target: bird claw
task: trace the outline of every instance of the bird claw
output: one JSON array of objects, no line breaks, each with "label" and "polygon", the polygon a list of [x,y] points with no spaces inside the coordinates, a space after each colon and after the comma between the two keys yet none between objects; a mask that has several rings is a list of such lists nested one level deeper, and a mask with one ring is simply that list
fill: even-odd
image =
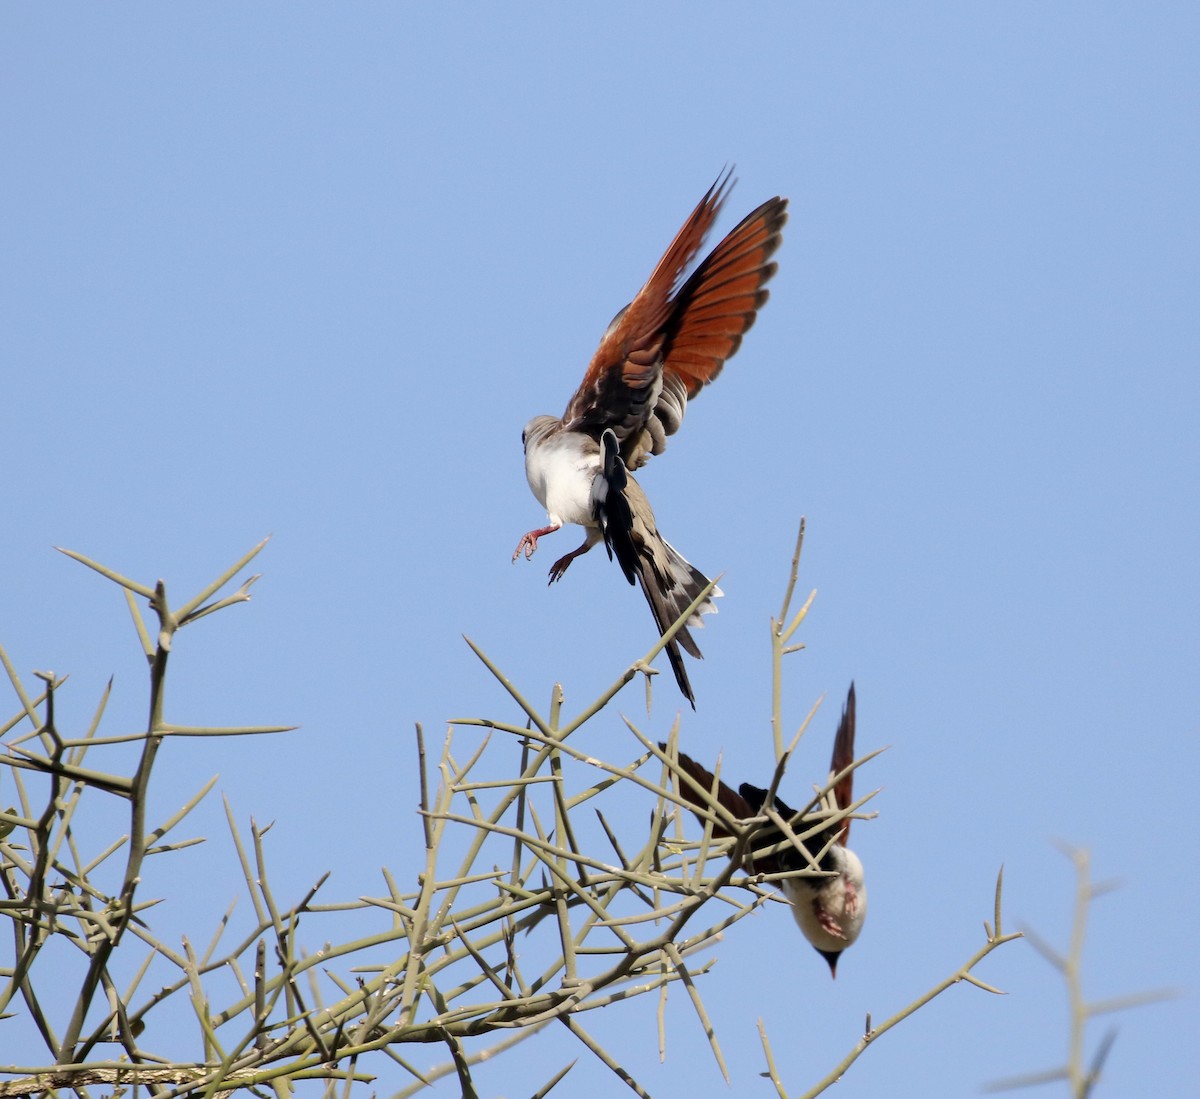
[{"label": "bird claw", "polygon": [[531,558],[537,547],[538,533],[534,531],[531,531],[522,536],[512,556],[512,562],[515,563],[520,556],[523,550],[527,560]]},{"label": "bird claw", "polygon": [[552,584],[563,576],[573,560],[589,551],[592,545],[589,537],[577,548],[557,560],[550,569],[548,584]]},{"label": "bird claw", "polygon": [[540,537],[557,531],[561,526],[561,522],[527,532],[520,540],[513,554],[512,560],[514,563],[524,550],[526,560],[530,559],[535,551]]}]

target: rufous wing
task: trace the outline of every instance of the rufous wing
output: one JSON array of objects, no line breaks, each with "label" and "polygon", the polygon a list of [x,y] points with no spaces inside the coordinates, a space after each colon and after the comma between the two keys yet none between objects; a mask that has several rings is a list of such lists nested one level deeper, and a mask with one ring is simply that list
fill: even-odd
[{"label": "rufous wing", "polygon": [[[755,816],[756,812],[742,796],[716,777],[707,769],[683,753],[678,753],[678,761],[680,794],[692,807],[708,812],[708,802],[699,791],[715,796],[718,802],[736,819],[746,819]],[[715,823],[712,834],[718,838],[725,838],[730,834]],[[660,749],[666,750],[666,744],[659,744]],[[703,824],[705,818],[699,817]]]},{"label": "rufous wing", "polygon": [[689,400],[720,374],[726,360],[734,354],[769,295],[765,285],[778,269],[770,259],[781,243],[781,230],[787,219],[787,200],[776,196],[761,205],[728,234],[679,289],[665,332],[663,372],[677,374],[685,384]]},{"label": "rufous wing", "polygon": [[701,247],[731,187],[731,169],[716,180],[690,215],[638,294],[613,320],[592,359],[581,384],[568,405],[563,420],[572,429],[612,427],[622,442],[628,433],[640,427],[653,410],[650,403],[662,366],[663,329],[670,317],[681,277]]},{"label": "rufous wing", "polygon": [[[830,767],[832,774],[836,774],[849,767],[854,761],[855,719],[856,702],[854,685],[852,681],[835,738]],[[853,772],[849,772],[835,787],[833,792],[839,809],[847,807],[853,800]],[[839,840],[843,845],[847,843],[851,821],[845,820]]]}]

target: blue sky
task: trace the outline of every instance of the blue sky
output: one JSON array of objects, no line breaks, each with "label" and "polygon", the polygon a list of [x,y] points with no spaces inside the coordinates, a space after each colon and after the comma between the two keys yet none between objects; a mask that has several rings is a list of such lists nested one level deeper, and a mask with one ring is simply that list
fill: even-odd
[{"label": "blue sky", "polygon": [[[823,773],[845,685],[858,682],[860,750],[892,746],[864,772],[880,817],[854,829],[872,895],[867,927],[832,984],[779,905],[732,930],[703,983],[738,1095],[766,1092],[754,1020],[763,1017],[790,1090],[802,1091],[856,1041],[866,1011],[882,1019],[959,965],[975,948],[1002,862],[1009,917],[1064,941],[1074,881],[1051,836],[1091,848],[1097,875],[1124,883],[1092,911],[1085,976],[1096,997],[1174,984],[1181,998],[1125,1014],[1100,1095],[1183,1094],[1196,1078],[1197,977],[1194,792],[1197,770],[1198,462],[1200,14],[1187,4],[628,5],[450,9],[368,4],[5,6],[2,22],[4,468],[7,509],[0,639],[19,668],[72,673],[64,711],[83,724],[113,674],[112,732],[141,721],[145,672],[117,590],[50,549],[63,544],[183,598],[268,533],[253,603],[202,623],[179,640],[170,705],[179,724],[296,722],[288,738],[169,744],[161,766],[164,809],[216,772],[240,819],[272,820],[278,891],[296,898],[327,868],[333,896],[379,893],[379,866],[412,883],[420,862],[411,728],[470,714],[514,721],[515,709],[460,639],[468,633],[535,699],[562,681],[570,708],[584,705],[655,640],[648,610],[599,552],[549,590],[544,572],[577,538],[557,534],[530,563],[510,564],[513,545],[543,517],[524,480],[519,433],[531,414],[562,411],[612,314],[635,292],[688,212],[727,162],[740,178],[716,235],[774,193],[792,200],[771,299],[737,356],[642,478],[666,537],[727,592],[690,670],[699,708],[681,717],[684,749],[761,783],[771,763],[768,619],[779,607],[799,516],[809,523],[800,585],[819,590],[784,692],[791,726],[829,692],[782,791],[794,802]],[[837,1088],[845,1096],[969,1094],[987,1079],[1054,1064],[1066,1051],[1066,997],[1048,966],[1020,943],[991,958],[981,973],[1010,996],[958,987],[869,1051]],[[594,1024],[656,1096],[723,1088],[682,996],[671,1002],[667,1064],[658,1065],[652,1006],[631,1004]],[[632,759],[620,712],[664,736],[680,703],[664,675],[649,719],[637,686],[580,735],[587,750]],[[577,1051],[563,1035],[545,1035],[480,1076],[485,1094],[526,1094]],[[198,825],[214,842],[187,856],[221,912],[240,886],[217,802]],[[570,1079],[573,1092],[625,1093],[585,1054]]]}]

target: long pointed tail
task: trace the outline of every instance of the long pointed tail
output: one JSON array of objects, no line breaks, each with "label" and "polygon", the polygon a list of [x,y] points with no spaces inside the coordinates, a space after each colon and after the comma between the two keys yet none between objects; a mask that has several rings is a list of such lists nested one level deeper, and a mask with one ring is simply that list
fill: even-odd
[{"label": "long pointed tail", "polygon": [[[632,584],[636,578],[650,607],[660,634],[665,633],[710,582],[658,533],[653,512],[643,491],[623,465],[614,433],[606,431],[602,437],[603,472],[593,490],[593,511],[600,525],[610,557],[616,557],[628,581]],[[671,667],[681,692],[695,709],[695,699],[680,652],[680,646],[694,658],[701,659],[702,655],[689,630],[703,626],[702,615],[717,611],[713,600],[723,593],[716,587],[665,647]]]},{"label": "long pointed tail", "polygon": [[[691,564],[658,534],[647,502],[648,520],[639,546],[637,576],[660,633],[666,632],[709,583],[708,578]],[[692,658],[702,659],[702,654],[689,630],[703,627],[702,615],[718,611],[712,599],[723,593],[715,587],[708,597],[677,632],[665,649],[679,688],[694,710],[695,699],[680,651],[681,646]],[[635,507],[635,531],[638,511]]]}]

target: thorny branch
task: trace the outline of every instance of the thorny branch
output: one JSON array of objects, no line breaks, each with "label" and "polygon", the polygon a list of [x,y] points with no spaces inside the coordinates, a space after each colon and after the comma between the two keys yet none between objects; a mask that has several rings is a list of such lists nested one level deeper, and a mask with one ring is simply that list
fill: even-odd
[{"label": "thorny branch", "polygon": [[[149,709],[143,732],[98,737],[108,691],[85,734],[66,738],[56,724],[55,695],[65,682],[47,674],[43,693],[30,696],[5,654],[0,656],[20,705],[3,732],[26,731],[8,743],[7,763],[19,804],[0,813],[0,911],[9,918],[11,961],[0,970],[0,1013],[20,1002],[46,1052],[45,1063],[1,1065],[0,1097],[54,1089],[143,1085],[160,1099],[254,1089],[307,1079],[343,1086],[375,1078],[366,1061],[374,1054],[408,1074],[407,1096],[449,1073],[472,1095],[472,1067],[556,1021],[639,1095],[646,1092],[581,1023],[584,1013],[652,994],[660,1002],[680,982],[724,1074],[724,1059],[700,992],[716,941],[764,901],[778,875],[751,875],[743,869],[748,846],[763,823],[726,820],[716,802],[701,840],[687,843],[679,836],[682,800],[677,788],[676,725],[666,752],[629,722],[616,726],[631,737],[632,762],[595,759],[569,743],[574,733],[649,666],[663,639],[581,712],[568,717],[558,686],[544,714],[472,643],[520,713],[520,722],[472,718],[452,722],[438,751],[416,730],[422,856],[413,889],[404,890],[385,869],[381,895],[321,904],[324,875],[290,908],[273,891],[267,830],[252,821],[247,835],[225,805],[249,912],[228,909],[203,950],[175,946],[151,925],[151,903],[142,900],[150,853],[177,854],[195,842],[170,838],[213,786],[210,781],[156,828],[148,815],[156,761],[172,737],[277,733],[286,727],[214,728],[169,722],[164,687],[177,630],[248,599],[253,577],[227,596],[219,595],[264,547],[262,542],[183,605],[173,609],[164,583],[142,584],[69,550],[67,554],[122,588],[150,674]],[[128,832],[104,844],[75,832],[74,820],[84,801],[117,799],[128,807]],[[53,943],[57,981],[69,970],[76,990],[61,1033],[38,993],[39,957]],[[773,630],[777,669],[807,611],[789,612],[799,562],[799,539],[787,596]],[[128,775],[91,765],[113,745],[137,743],[138,759]],[[423,1073],[402,1055],[412,1045],[444,1045],[450,1058],[443,1067]],[[179,1010],[184,1008],[194,1027],[197,1055],[189,1062],[167,1054],[178,1045]],[[799,841],[829,825],[825,790],[809,806],[812,827],[787,829]],[[797,740],[784,749],[778,678],[773,715],[778,760],[773,792]],[[641,798],[649,814],[603,813],[604,803],[615,796]],[[336,932],[316,950],[306,949],[300,932],[329,927]],[[537,1094],[545,1095],[569,1072],[570,1064],[551,1075]],[[138,601],[148,600],[155,626],[145,620]],[[839,812],[863,818],[861,801]]]}]

